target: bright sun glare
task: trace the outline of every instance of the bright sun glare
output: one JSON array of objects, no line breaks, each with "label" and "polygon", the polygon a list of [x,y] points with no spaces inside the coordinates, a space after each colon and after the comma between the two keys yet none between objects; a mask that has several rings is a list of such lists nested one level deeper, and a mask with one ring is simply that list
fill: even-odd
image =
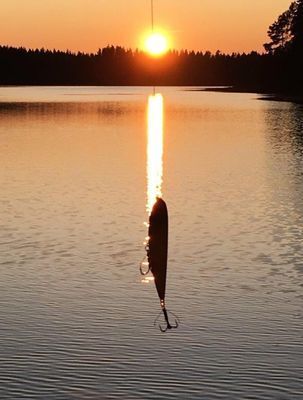
[{"label": "bright sun glare", "polygon": [[166,37],[163,34],[159,33],[152,33],[145,41],[145,48],[147,52],[151,55],[156,57],[160,56],[164,54],[168,51],[168,41]]}]

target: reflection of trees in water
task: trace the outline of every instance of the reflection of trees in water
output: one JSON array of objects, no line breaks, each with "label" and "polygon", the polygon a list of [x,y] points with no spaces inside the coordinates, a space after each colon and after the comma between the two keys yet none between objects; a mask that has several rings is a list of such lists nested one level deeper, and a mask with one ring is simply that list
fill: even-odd
[{"label": "reflection of trees in water", "polygon": [[293,129],[291,131],[293,140],[292,141],[292,148],[295,154],[297,154],[300,156],[300,160],[302,163],[303,149],[303,107],[302,105],[298,105],[292,104],[292,127]]},{"label": "reflection of trees in water", "polygon": [[303,273],[303,248],[302,244],[303,232],[303,124],[303,106],[289,103],[270,103],[271,108],[266,109],[265,114],[266,129],[265,131],[267,144],[269,145],[268,158],[268,170],[271,188],[272,196],[271,202],[276,212],[274,217],[272,229],[273,233],[273,239],[281,243],[281,254],[282,260],[285,260],[285,265],[292,265],[298,273]]},{"label": "reflection of trees in water", "polygon": [[0,103],[0,118],[2,119],[6,117],[11,118],[14,116],[24,117],[28,116],[29,117],[33,116],[42,118],[45,117],[49,118],[56,117],[67,117],[77,115],[85,115],[89,114],[94,116],[95,119],[98,115],[103,118],[117,118],[127,115],[125,114],[143,112],[143,107],[136,103],[136,106],[132,107],[129,103],[110,101],[105,101],[103,102],[26,102]]},{"label": "reflection of trees in water", "polygon": [[299,162],[301,161],[301,157],[303,153],[303,109],[302,105],[290,103],[285,103],[276,103],[277,107],[270,108],[266,109],[265,115],[267,138],[270,142],[273,149],[279,151],[279,153],[288,153],[290,149],[294,156],[299,156],[297,160]]}]

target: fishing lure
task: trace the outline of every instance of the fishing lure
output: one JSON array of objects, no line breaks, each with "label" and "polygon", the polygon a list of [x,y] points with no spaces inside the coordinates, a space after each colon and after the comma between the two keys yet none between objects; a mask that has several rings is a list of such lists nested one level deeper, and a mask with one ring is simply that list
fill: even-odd
[{"label": "fishing lure", "polygon": [[140,269],[141,275],[147,275],[150,271],[154,277],[155,286],[160,300],[161,311],[155,321],[155,324],[162,311],[166,322],[166,328],[162,328],[160,324],[159,327],[162,332],[178,327],[178,317],[172,313],[175,317],[175,325],[171,325],[169,321],[168,314],[165,304],[165,294],[166,288],[167,266],[168,244],[168,213],[166,204],[163,199],[158,197],[152,209],[149,219],[149,226],[148,233],[149,239],[146,247],[148,266],[146,271],[143,270],[143,263],[141,263]]}]

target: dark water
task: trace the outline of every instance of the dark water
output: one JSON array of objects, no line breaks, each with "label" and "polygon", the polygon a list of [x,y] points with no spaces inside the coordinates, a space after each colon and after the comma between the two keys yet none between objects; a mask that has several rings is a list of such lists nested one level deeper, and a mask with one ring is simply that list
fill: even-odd
[{"label": "dark water", "polygon": [[163,195],[169,207],[170,225],[167,306],[180,316],[180,329],[163,335],[152,324],[160,308],[154,286],[141,283],[138,267],[144,253],[146,188],[146,113],[149,88],[55,88],[0,88],[0,380],[0,399],[244,399],[301,400],[303,396],[303,242],[303,108],[299,105],[259,100],[257,95],[196,92],[163,88],[165,125]]}]

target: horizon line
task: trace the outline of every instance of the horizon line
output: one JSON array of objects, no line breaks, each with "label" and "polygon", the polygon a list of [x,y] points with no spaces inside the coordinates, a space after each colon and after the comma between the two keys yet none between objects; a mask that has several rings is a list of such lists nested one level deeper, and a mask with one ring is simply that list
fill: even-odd
[{"label": "horizon line", "polygon": [[[71,55],[79,55],[77,54],[86,55],[98,55],[99,51],[102,50],[111,48],[116,49],[122,49],[126,51],[130,51],[133,53],[140,53],[147,54],[145,50],[138,48],[140,47],[135,48],[118,45],[110,44],[105,45],[107,46],[100,47],[94,52],[83,51],[79,50],[72,50],[68,48],[64,50],[56,48],[51,48],[53,49],[42,47],[30,47],[19,45],[0,44],[0,48],[7,48],[20,49],[28,51],[35,51],[56,52],[67,53]],[[170,48],[161,58],[165,57],[168,53],[175,53],[179,54],[183,52],[198,54],[200,53],[204,54],[217,55],[227,56],[238,55],[248,55],[253,54],[264,55],[268,54],[264,51],[260,52],[256,50],[252,50],[248,52],[243,51],[234,52],[236,51],[226,53],[218,49],[214,52],[207,50],[202,50],[178,49]]]}]

